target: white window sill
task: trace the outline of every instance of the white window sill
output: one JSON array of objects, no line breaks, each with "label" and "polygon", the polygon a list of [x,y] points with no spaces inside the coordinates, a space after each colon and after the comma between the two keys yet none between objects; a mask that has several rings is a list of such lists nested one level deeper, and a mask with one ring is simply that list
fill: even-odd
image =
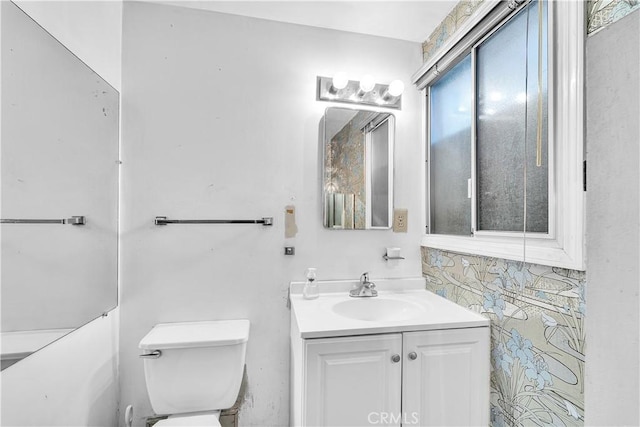
[{"label": "white window sill", "polygon": [[429,234],[423,236],[421,243],[422,246],[454,252],[500,258],[509,260],[524,261],[530,263],[579,270],[584,270],[583,255],[583,248],[570,248],[573,250],[567,250],[555,240],[547,237],[540,238],[532,236],[521,237],[475,236],[456,236]]}]

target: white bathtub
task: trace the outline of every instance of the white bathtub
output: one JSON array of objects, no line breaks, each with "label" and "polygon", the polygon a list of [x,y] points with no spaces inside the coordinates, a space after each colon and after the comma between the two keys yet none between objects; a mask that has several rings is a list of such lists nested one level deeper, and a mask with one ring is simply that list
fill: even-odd
[{"label": "white bathtub", "polygon": [[25,331],[3,332],[0,335],[0,361],[2,370],[12,365],[27,356],[74,330],[72,327],[67,329],[53,329]]}]

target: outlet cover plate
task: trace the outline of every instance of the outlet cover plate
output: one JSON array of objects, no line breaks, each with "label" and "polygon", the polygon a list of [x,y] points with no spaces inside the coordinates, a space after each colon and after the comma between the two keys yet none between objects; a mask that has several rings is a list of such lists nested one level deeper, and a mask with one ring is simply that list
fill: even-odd
[{"label": "outlet cover plate", "polygon": [[397,233],[402,232],[407,233],[407,221],[408,209],[394,209],[393,222],[393,231]]}]

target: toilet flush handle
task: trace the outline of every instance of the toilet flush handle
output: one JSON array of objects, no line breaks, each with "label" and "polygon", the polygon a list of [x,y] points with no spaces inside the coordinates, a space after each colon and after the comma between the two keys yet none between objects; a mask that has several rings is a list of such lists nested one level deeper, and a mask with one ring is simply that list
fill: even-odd
[{"label": "toilet flush handle", "polygon": [[156,359],[160,357],[162,354],[161,350],[153,350],[152,352],[144,354],[139,355],[140,358],[152,359]]}]

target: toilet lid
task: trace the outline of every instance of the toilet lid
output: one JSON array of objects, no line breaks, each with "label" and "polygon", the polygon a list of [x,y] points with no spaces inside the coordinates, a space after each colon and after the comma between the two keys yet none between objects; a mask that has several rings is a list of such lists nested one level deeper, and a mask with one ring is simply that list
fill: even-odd
[{"label": "toilet lid", "polygon": [[208,413],[208,414],[173,416],[163,420],[158,421],[154,426],[157,427],[180,427],[203,426],[211,427],[212,426],[221,426],[218,417],[219,413]]}]

